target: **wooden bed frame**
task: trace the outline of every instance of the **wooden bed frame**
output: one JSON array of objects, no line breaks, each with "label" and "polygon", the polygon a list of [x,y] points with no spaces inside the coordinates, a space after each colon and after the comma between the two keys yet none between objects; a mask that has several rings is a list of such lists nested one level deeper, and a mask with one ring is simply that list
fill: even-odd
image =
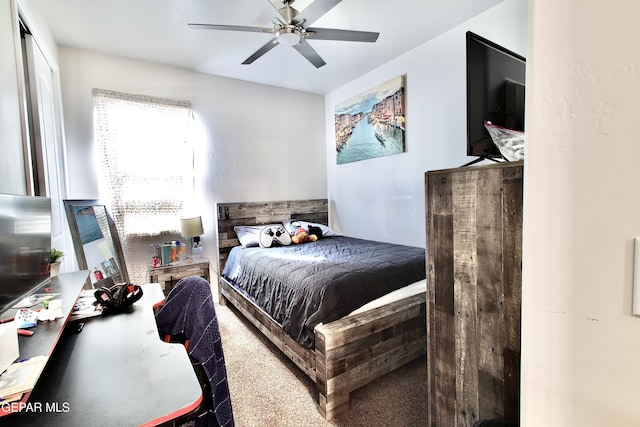
[{"label": "wooden bed frame", "polygon": [[426,295],[419,294],[355,315],[317,326],[315,330],[315,349],[304,348],[286,334],[279,323],[228,283],[221,274],[230,249],[239,244],[233,229],[234,225],[256,225],[276,223],[292,219],[328,224],[328,203],[326,199],[255,203],[220,203],[216,205],[218,222],[219,280],[220,304],[230,302],[305,373],[316,383],[318,394],[318,411],[328,420],[348,408],[350,392],[399,367],[426,353]]}]

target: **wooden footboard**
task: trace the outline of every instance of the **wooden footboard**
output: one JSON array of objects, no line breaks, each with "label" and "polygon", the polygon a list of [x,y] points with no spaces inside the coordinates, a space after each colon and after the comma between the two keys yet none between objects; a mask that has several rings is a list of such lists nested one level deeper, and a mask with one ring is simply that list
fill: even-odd
[{"label": "wooden footboard", "polygon": [[315,327],[315,351],[304,348],[288,336],[270,316],[230,285],[225,279],[220,278],[220,289],[222,296],[236,308],[306,374],[316,383],[318,394],[318,411],[328,420],[349,407],[349,393],[426,353],[426,295],[419,294],[355,315]]},{"label": "wooden footboard", "polygon": [[418,294],[375,309],[315,327],[316,380],[319,396],[319,410],[328,420],[348,407],[350,392],[382,376],[426,353],[426,295]]}]

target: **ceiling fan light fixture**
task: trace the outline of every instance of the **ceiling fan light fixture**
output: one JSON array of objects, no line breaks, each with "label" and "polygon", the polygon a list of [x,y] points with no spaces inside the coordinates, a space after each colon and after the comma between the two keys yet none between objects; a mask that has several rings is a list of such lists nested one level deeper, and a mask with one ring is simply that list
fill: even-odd
[{"label": "ceiling fan light fixture", "polygon": [[275,34],[277,39],[280,44],[292,46],[299,44],[301,40],[302,36],[301,31],[294,27],[284,27],[277,30]]}]

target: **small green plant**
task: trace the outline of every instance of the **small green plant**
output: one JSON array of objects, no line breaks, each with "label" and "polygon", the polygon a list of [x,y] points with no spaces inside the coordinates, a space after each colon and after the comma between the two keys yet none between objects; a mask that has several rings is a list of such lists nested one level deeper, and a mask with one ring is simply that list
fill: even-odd
[{"label": "small green plant", "polygon": [[50,263],[53,264],[57,261],[64,256],[64,253],[61,251],[54,248],[51,249],[50,258]]}]

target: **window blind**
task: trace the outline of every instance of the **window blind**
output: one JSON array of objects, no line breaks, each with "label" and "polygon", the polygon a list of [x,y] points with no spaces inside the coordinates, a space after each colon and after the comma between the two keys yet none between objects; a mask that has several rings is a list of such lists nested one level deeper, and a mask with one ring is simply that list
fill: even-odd
[{"label": "window blind", "polygon": [[138,238],[174,234],[179,234],[179,218],[186,203],[192,199],[194,188],[194,164],[193,145],[189,134],[194,119],[190,102],[98,89],[93,89],[95,140],[101,167],[100,182],[101,199],[108,205],[119,232],[126,258],[129,251],[129,243]]}]

